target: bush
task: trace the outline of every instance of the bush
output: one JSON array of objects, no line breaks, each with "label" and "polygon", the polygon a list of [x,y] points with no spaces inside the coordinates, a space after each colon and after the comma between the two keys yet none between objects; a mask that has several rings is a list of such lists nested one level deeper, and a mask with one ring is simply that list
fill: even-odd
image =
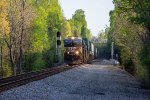
[{"label": "bush", "polygon": [[140,62],[141,66],[143,66],[143,70],[146,70],[144,71],[146,75],[144,75],[144,78],[148,80],[150,80],[150,49],[148,47],[144,46],[141,50],[139,54]]},{"label": "bush", "polygon": [[45,64],[42,53],[38,52],[34,53],[33,53],[26,55],[25,60],[25,64],[24,62],[25,65],[24,70],[28,72],[31,71],[39,70],[45,68]]},{"label": "bush", "polygon": [[43,52],[43,59],[45,63],[45,67],[50,68],[48,67],[52,67],[55,61],[55,54],[54,50],[47,50]]},{"label": "bush", "polygon": [[43,59],[43,55],[41,54],[37,54],[36,57],[35,61],[33,62],[32,69],[34,71],[39,70],[45,68],[45,63]]},{"label": "bush", "polygon": [[12,76],[13,73],[11,68],[9,64],[10,63],[3,63],[3,77],[8,77]]},{"label": "bush", "polygon": [[150,49],[147,47],[143,47],[145,48],[142,48],[140,53],[139,54],[141,64],[145,66],[146,64],[146,66],[150,66]]},{"label": "bush", "polygon": [[133,74],[135,73],[135,67],[132,57],[133,59],[132,54],[130,51],[131,50],[126,49],[128,48],[123,47],[119,50],[120,52],[119,51],[120,57],[119,58],[121,61],[120,62],[123,67],[123,69],[124,69],[130,73]]}]

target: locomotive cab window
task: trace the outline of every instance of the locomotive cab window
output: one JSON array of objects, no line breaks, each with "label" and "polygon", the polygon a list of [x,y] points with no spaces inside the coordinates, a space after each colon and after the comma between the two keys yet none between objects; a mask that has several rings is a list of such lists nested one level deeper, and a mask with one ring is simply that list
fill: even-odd
[{"label": "locomotive cab window", "polygon": [[73,41],[75,46],[81,46],[82,44],[82,40],[80,39],[74,39]]},{"label": "locomotive cab window", "polygon": [[70,39],[65,39],[64,42],[64,47],[71,47],[72,45],[72,40]]},{"label": "locomotive cab window", "polygon": [[64,42],[64,47],[68,47],[81,46],[82,44],[82,39],[65,39]]}]

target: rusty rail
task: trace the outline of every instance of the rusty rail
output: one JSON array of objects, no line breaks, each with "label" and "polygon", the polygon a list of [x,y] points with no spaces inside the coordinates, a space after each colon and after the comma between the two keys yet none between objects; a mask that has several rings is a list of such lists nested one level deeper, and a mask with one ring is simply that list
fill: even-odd
[{"label": "rusty rail", "polygon": [[23,74],[21,74],[19,75],[6,78],[0,79],[0,92],[16,87],[26,84],[33,81],[42,79],[49,76],[62,72],[73,68],[79,66],[77,65],[71,66],[65,65],[60,67],[55,67],[46,69],[39,71],[31,72]]}]

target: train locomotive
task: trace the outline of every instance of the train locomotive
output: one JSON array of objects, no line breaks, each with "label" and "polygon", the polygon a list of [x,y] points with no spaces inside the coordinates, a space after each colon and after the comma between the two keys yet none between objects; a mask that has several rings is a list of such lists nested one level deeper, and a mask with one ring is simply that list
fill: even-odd
[{"label": "train locomotive", "polygon": [[84,40],[87,40],[80,37],[68,37],[64,39],[64,50],[65,48],[64,53],[64,61],[70,65],[76,64],[87,63],[89,59],[89,52],[90,54],[89,48],[86,42],[88,42]]}]

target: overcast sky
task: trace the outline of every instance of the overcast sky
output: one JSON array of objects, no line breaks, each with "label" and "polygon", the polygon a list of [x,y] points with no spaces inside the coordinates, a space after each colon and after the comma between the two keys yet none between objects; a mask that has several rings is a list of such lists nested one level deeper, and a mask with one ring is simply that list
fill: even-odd
[{"label": "overcast sky", "polygon": [[74,13],[77,9],[81,9],[85,11],[86,18],[88,26],[88,27],[91,31],[91,33],[95,36],[102,30],[104,30],[107,24],[109,27],[109,11],[114,9],[114,4],[113,6],[112,0],[59,0],[59,1],[64,13],[64,16],[68,19],[70,19]]}]

